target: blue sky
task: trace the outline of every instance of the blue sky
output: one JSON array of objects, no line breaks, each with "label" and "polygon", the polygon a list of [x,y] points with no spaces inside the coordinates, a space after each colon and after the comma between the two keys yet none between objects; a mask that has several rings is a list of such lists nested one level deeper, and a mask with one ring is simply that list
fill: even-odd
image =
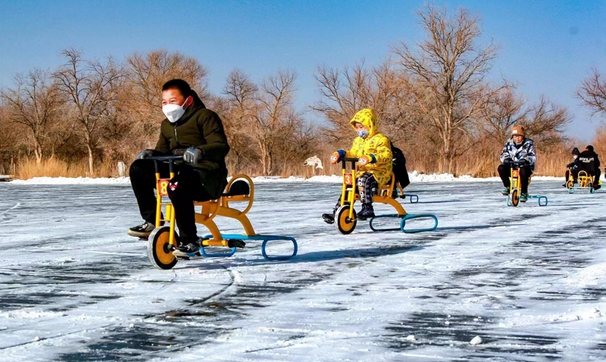
[{"label": "blue sky", "polygon": [[[236,68],[244,70],[256,83],[280,70],[292,70],[297,72],[297,104],[300,108],[317,100],[317,85],[313,76],[319,65],[341,68],[363,60],[369,65],[379,64],[389,55],[390,47],[403,42],[413,45],[423,39],[424,35],[415,12],[423,7],[424,1],[383,0],[337,1],[240,1],[234,0],[178,2],[156,1],[64,1],[0,0],[0,87],[12,87],[15,74],[26,73],[34,68],[53,69],[65,61],[60,54],[65,48],[76,48],[88,59],[112,56],[121,61],[129,54],[162,49],[177,51],[195,58],[210,71],[209,86],[212,93],[220,93],[229,72]],[[590,113],[574,95],[579,83],[594,67],[606,74],[606,1],[527,1],[515,0],[501,1],[434,1],[438,6],[447,5],[451,11],[463,6],[481,17],[483,35],[480,45],[492,41],[501,48],[493,65],[493,76],[517,82],[529,102],[537,102],[542,94],[553,102],[569,109],[573,121],[567,129],[569,135],[589,143],[602,118],[590,118]],[[309,112],[306,119],[315,120],[317,115]]]}]

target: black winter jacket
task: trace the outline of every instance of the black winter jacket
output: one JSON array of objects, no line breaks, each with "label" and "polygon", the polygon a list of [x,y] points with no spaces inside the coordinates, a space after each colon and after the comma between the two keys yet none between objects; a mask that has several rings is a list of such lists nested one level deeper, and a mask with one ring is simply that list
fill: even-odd
[{"label": "black winter jacket", "polygon": [[203,151],[203,158],[201,162],[192,166],[201,173],[204,186],[213,198],[218,198],[226,187],[228,171],[226,167],[225,158],[230,149],[220,117],[214,112],[205,108],[203,104],[192,104],[177,122],[171,123],[166,119],[162,121],[160,135],[155,150],[168,154],[182,154],[185,148],[194,147]]}]

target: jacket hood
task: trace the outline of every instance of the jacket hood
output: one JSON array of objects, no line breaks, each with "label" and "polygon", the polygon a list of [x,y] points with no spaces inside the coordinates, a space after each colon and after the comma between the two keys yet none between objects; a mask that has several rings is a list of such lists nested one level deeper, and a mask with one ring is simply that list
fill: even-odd
[{"label": "jacket hood", "polygon": [[351,118],[350,124],[355,131],[355,122],[360,123],[367,128],[369,133],[368,137],[372,137],[377,131],[378,125],[378,121],[375,113],[369,108],[364,108],[356,113],[352,119]]}]

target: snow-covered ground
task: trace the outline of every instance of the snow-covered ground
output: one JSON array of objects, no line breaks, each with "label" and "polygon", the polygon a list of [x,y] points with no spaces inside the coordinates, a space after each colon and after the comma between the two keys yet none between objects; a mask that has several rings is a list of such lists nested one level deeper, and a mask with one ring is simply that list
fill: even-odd
[{"label": "snow-covered ground", "polygon": [[[0,351],[3,361],[195,360],[220,361],[539,361],[554,360],[571,361],[606,360],[606,237],[605,192],[568,194],[558,178],[534,178],[529,192],[549,197],[548,206],[540,207],[534,198],[516,208],[506,206],[499,180],[415,175],[406,191],[419,195],[419,203],[401,202],[409,213],[434,213],[439,219],[438,230],[423,233],[373,232],[361,221],[352,235],[340,235],[333,225],[324,224],[319,215],[332,209],[340,190],[339,178],[289,179],[255,179],[257,197],[249,216],[258,233],[289,235],[297,239],[300,253],[289,261],[272,262],[262,259],[259,243],[249,242],[245,249],[228,258],[210,258],[179,262],[174,269],[165,272],[152,266],[146,256],[146,244],[126,235],[126,229],[140,222],[133,193],[126,179],[100,180],[34,180],[0,183],[0,234],[3,250],[0,256]],[[237,223],[224,219],[217,222],[225,233],[240,233]],[[387,206],[376,205],[377,213],[393,213]],[[273,247],[278,251],[289,249],[286,244]]]}]

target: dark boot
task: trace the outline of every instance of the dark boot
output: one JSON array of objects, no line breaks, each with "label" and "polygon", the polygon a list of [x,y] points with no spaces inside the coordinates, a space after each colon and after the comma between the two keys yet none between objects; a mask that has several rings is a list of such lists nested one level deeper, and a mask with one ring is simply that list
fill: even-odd
[{"label": "dark boot", "polygon": [[322,217],[325,223],[326,222],[328,224],[333,224],[336,212],[341,205],[339,200],[333,209],[332,213],[328,213],[322,214]]},{"label": "dark boot", "polygon": [[173,251],[173,255],[180,257],[186,257],[196,253],[200,250],[201,246],[201,240],[197,236],[190,238],[179,238],[177,248]]},{"label": "dark boot", "polygon": [[362,209],[357,215],[357,219],[360,220],[366,220],[366,219],[375,217],[374,210],[372,204],[364,204],[362,205]]},{"label": "dark boot", "polygon": [[334,214],[330,214],[326,213],[321,215],[325,223],[326,222],[328,224],[333,224],[334,222]]}]

